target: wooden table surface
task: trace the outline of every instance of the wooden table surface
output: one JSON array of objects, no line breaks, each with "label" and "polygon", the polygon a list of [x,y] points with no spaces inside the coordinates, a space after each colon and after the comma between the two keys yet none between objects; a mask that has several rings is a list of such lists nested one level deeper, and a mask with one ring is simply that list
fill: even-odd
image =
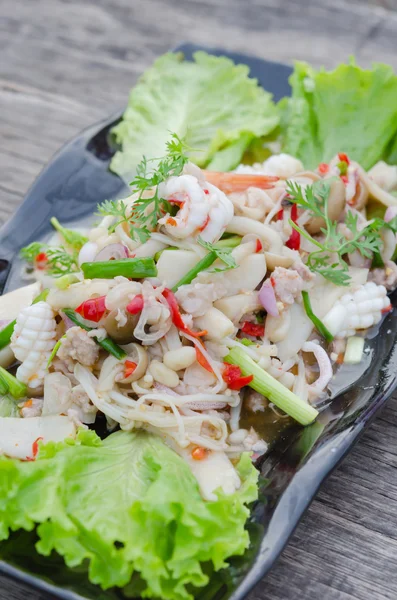
[{"label": "wooden table surface", "polygon": [[[396,39],[397,29],[396,0],[351,1],[347,3],[336,0],[184,0],[1,0],[0,16],[0,221],[5,221],[20,203],[28,187],[56,150],[84,127],[109,114],[126,103],[129,87],[156,56],[183,41],[219,46],[289,63],[295,58],[330,67],[354,54],[363,65],[375,60],[388,62],[397,67]],[[250,600],[380,600],[397,599],[397,395],[389,403],[349,456],[325,484],[271,573],[250,595]],[[0,600],[21,599],[42,600],[44,596],[0,577]]]}]

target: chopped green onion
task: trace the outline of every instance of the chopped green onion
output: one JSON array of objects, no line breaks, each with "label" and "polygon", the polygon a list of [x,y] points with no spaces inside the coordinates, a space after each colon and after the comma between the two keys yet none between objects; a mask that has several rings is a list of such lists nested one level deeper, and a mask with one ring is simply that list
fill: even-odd
[{"label": "chopped green onion", "polygon": [[[110,338],[106,338],[100,341],[94,336],[94,340],[105,350],[120,360],[126,357],[126,354],[123,349],[119,346],[112,340]],[[81,322],[74,310],[67,308],[61,310],[70,320],[78,326],[87,331],[91,331],[94,329],[90,327]]]},{"label": "chopped green onion", "polygon": [[343,362],[346,364],[357,364],[361,362],[363,356],[364,348],[364,338],[356,336],[348,338]]},{"label": "chopped green onion", "polygon": [[66,335],[64,335],[58,340],[53,349],[47,363],[47,369],[49,368],[59,349],[62,343],[62,340],[66,338]]},{"label": "chopped green onion", "polygon": [[[0,350],[9,344],[16,324],[16,320],[14,320],[10,323],[0,331]],[[33,300],[32,304],[35,304],[41,301],[45,301],[48,295],[49,291],[48,289],[45,289]]]},{"label": "chopped green onion", "polygon": [[70,273],[61,276],[55,279],[54,282],[56,287],[61,290],[67,289],[70,285],[76,283],[80,281],[79,277],[74,273]]},{"label": "chopped green onion", "polygon": [[198,273],[210,267],[218,258],[216,252],[210,252],[202,259],[174,286],[173,285],[172,291],[175,292],[183,285],[186,285],[190,283],[195,279]]},{"label": "chopped green onion", "polygon": [[23,383],[19,381],[10,373],[2,367],[0,367],[0,380],[3,388],[7,387],[7,392],[17,399],[27,396],[27,386]]},{"label": "chopped green onion", "polygon": [[314,325],[318,331],[325,339],[329,344],[333,339],[334,337],[321,321],[313,312],[311,305],[310,299],[307,291],[302,291],[302,295],[303,299],[304,307],[307,315]]},{"label": "chopped green onion", "polygon": [[242,338],[238,340],[238,341],[245,346],[254,346],[258,345],[258,344],[247,338]]},{"label": "chopped green onion", "polygon": [[111,279],[117,276],[123,276],[127,278],[131,278],[138,279],[148,277],[155,277],[157,274],[157,270],[153,258],[146,257],[144,258],[136,258],[116,260],[92,262],[82,263],[81,268],[84,274],[85,278],[89,279],[100,278]]},{"label": "chopped green onion", "polygon": [[218,249],[229,248],[234,248],[240,245],[242,240],[241,236],[232,236],[225,239],[223,239],[219,240],[215,245],[214,243],[214,247]]},{"label": "chopped green onion", "polygon": [[280,409],[303,425],[308,425],[314,421],[318,415],[318,411],[309,404],[305,402],[265,371],[256,363],[240,348],[232,348],[224,359],[225,362],[239,366],[243,376],[253,375],[253,379],[248,385],[252,388],[266,397]]}]

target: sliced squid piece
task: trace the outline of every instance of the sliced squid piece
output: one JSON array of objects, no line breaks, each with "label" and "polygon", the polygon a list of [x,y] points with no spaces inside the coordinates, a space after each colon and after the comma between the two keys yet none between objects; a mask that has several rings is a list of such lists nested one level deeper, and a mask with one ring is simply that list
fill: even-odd
[{"label": "sliced squid piece", "polygon": [[188,464],[193,474],[197,480],[201,494],[206,501],[213,501],[217,499],[216,490],[222,490],[225,494],[230,495],[240,488],[241,484],[239,476],[230,460],[223,451],[209,451],[203,460],[196,460],[192,457],[191,448],[184,450],[177,450],[181,454]]},{"label": "sliced squid piece", "polygon": [[35,452],[34,444],[39,438],[45,443],[50,441],[57,442],[63,441],[67,438],[75,438],[76,432],[76,428],[72,421],[66,416],[48,416],[44,417],[33,417],[24,419],[14,418],[0,418],[0,452],[10,457],[24,460],[34,458]]},{"label": "sliced squid piece", "polygon": [[164,250],[161,255],[157,263],[157,277],[167,287],[171,288],[181,280],[200,260],[199,256],[194,251],[185,250],[179,249],[181,250]]}]

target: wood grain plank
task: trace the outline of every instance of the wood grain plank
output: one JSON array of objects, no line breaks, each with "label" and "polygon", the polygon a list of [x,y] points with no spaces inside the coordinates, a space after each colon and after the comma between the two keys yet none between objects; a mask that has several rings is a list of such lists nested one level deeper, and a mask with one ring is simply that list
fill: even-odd
[{"label": "wood grain plank", "polygon": [[[9,217],[41,169],[59,147],[85,127],[125,105],[129,90],[139,75],[158,55],[184,40],[248,53],[288,63],[299,59],[331,67],[355,53],[363,65],[381,59],[397,67],[395,48],[397,15],[387,9],[397,9],[397,0],[370,1],[282,0],[87,0],[2,0],[0,15],[0,223]],[[395,566],[397,551],[397,397],[394,397],[341,466],[327,481],[271,573],[250,595],[250,600],[391,600],[397,598],[397,578]],[[44,596],[0,576],[0,600],[44,600]]]}]

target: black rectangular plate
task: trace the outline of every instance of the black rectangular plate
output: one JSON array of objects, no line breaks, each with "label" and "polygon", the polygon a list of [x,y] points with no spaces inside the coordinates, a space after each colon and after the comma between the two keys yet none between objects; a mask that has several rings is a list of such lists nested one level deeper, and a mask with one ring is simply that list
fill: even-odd
[{"label": "black rectangular plate", "polygon": [[[343,383],[337,379],[333,389],[346,389],[336,395],[332,404],[320,417],[321,423],[305,429],[290,429],[277,443],[261,464],[260,498],[254,507],[248,526],[252,545],[243,558],[232,559],[230,568],[214,575],[206,588],[198,592],[197,597],[207,600],[229,598],[241,600],[272,566],[322,483],[352,446],[376,413],[390,396],[397,383],[397,325],[393,309],[369,339],[369,352],[359,381],[349,387],[348,381],[349,373],[345,371]],[[0,291],[16,288],[19,284],[20,261],[17,256],[21,247],[48,234],[51,228],[48,220],[54,215],[64,222],[83,220],[94,212],[97,203],[118,196],[127,190],[122,181],[108,169],[113,150],[109,143],[109,130],[121,116],[120,112],[86,130],[60,150],[30,189],[22,206],[0,232]],[[34,551],[35,533],[17,532],[7,542],[0,543],[0,572],[64,600],[120,600],[126,597],[121,590],[113,589],[105,592],[90,584],[81,569],[67,569],[61,558],[54,555],[48,558],[40,556]],[[217,55],[222,54],[250,67],[251,75],[278,100],[290,92],[288,81],[291,70],[288,66],[248,56],[186,44],[177,48],[190,58],[195,50],[206,50]],[[390,299],[396,306],[396,296]]]}]

